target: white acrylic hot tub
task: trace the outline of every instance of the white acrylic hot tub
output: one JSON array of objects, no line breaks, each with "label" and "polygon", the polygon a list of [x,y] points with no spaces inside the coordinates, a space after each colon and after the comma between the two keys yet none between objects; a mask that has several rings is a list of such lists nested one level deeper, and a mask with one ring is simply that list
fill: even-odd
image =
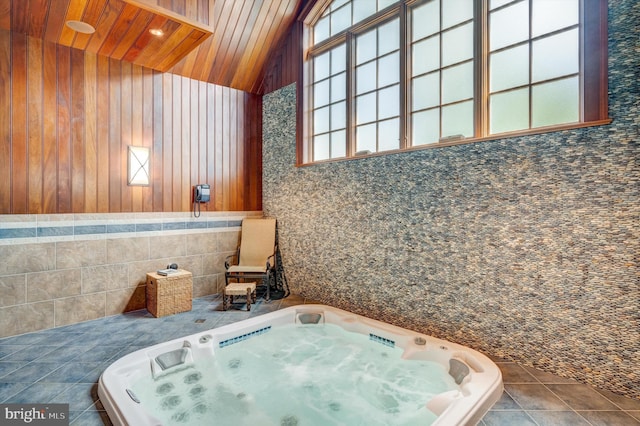
[{"label": "white acrylic hot tub", "polygon": [[[431,396],[414,409],[428,413],[429,420],[424,422],[417,417],[405,424],[472,425],[478,422],[501,396],[503,388],[500,370],[489,358],[469,348],[374,320],[324,305],[301,305],[284,309],[232,324],[159,344],[132,353],[116,361],[105,370],[99,381],[98,395],[114,425],[204,424],[225,424],[223,418],[234,418],[234,424],[242,424],[241,412],[268,397],[271,392],[279,395],[276,405],[287,405],[283,398],[295,399],[293,406],[300,405],[297,392],[290,395],[272,389],[272,385],[284,381],[282,375],[268,379],[261,389],[267,390],[254,395],[252,391],[241,388],[244,382],[263,380],[253,373],[248,380],[238,380],[226,387],[234,390],[221,392],[210,377],[191,387],[184,397],[175,394],[185,382],[201,380],[202,374],[196,371],[224,359],[228,365],[227,351],[249,344],[268,347],[269,335],[278,335],[278,330],[309,330],[323,337],[327,330],[337,329],[372,346],[361,353],[380,354],[414,367],[421,363],[433,364],[443,371],[449,383],[447,390]],[[170,421],[160,415],[171,403],[180,404],[181,399],[186,400],[200,417],[184,415],[173,415]],[[294,415],[284,416],[272,420],[259,419],[261,424],[329,424],[329,420],[310,420]],[[156,394],[171,390],[173,396],[157,396],[165,400],[151,401],[144,389],[157,386]],[[339,410],[352,398],[348,396],[328,404],[334,412]],[[396,413],[393,419],[412,418],[410,413]],[[232,409],[236,401],[239,405],[233,413],[222,413],[222,408]],[[353,383],[346,383],[345,388],[361,393]],[[257,418],[248,416],[245,424],[255,424]],[[340,378],[351,380],[343,371],[332,382]],[[233,402],[213,401],[224,399],[230,395]],[[265,367],[276,354],[265,359]],[[295,367],[297,376],[301,376],[300,367]],[[313,388],[313,384],[306,383],[304,389]],[[336,356],[336,364],[342,362],[342,357]],[[286,352],[289,348],[281,348],[280,352]]]}]

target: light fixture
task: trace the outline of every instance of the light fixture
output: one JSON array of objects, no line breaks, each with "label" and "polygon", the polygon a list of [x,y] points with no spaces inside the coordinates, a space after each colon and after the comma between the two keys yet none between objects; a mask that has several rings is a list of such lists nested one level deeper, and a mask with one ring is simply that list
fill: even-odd
[{"label": "light fixture", "polygon": [[132,146],[128,146],[128,185],[133,186],[148,186],[150,181],[149,176],[150,150],[148,147]]},{"label": "light fixture", "polygon": [[66,22],[67,27],[68,27],[73,30],[84,34],[93,34],[96,30],[93,26],[85,22],[76,20],[70,20]]},{"label": "light fixture", "polygon": [[164,31],[162,29],[158,28],[153,28],[149,30],[149,33],[157,37],[161,37],[164,35]]}]

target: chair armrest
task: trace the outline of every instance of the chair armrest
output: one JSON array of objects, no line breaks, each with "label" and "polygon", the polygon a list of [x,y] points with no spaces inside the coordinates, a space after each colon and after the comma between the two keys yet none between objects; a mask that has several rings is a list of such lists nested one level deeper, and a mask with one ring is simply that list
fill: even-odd
[{"label": "chair armrest", "polygon": [[238,259],[238,254],[237,252],[234,254],[230,255],[225,258],[225,269],[228,270],[231,265],[234,265],[238,263],[237,261]]}]

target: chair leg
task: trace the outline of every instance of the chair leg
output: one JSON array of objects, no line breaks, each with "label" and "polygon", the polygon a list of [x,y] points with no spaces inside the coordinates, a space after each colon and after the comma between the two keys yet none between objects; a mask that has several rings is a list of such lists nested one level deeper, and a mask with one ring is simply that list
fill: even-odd
[{"label": "chair leg", "polygon": [[226,291],[225,293],[223,289],[223,310],[226,311],[228,307]]},{"label": "chair leg", "polygon": [[249,288],[247,288],[246,302],[247,304],[247,311],[250,311],[250,307],[252,302],[251,295],[251,289]]}]

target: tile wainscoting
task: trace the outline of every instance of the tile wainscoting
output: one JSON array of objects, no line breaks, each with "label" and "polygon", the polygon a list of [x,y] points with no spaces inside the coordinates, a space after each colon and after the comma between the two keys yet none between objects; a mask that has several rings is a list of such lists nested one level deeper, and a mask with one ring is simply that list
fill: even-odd
[{"label": "tile wainscoting", "polygon": [[146,273],[174,263],[193,273],[193,296],[197,297],[217,293],[224,282],[224,258],[235,251],[238,243],[242,218],[249,216],[261,216],[262,212],[203,212],[199,218],[193,218],[190,213],[126,213],[106,214],[0,215],[0,331],[0,337],[4,337],[71,324],[144,308],[146,304],[145,295]]}]

